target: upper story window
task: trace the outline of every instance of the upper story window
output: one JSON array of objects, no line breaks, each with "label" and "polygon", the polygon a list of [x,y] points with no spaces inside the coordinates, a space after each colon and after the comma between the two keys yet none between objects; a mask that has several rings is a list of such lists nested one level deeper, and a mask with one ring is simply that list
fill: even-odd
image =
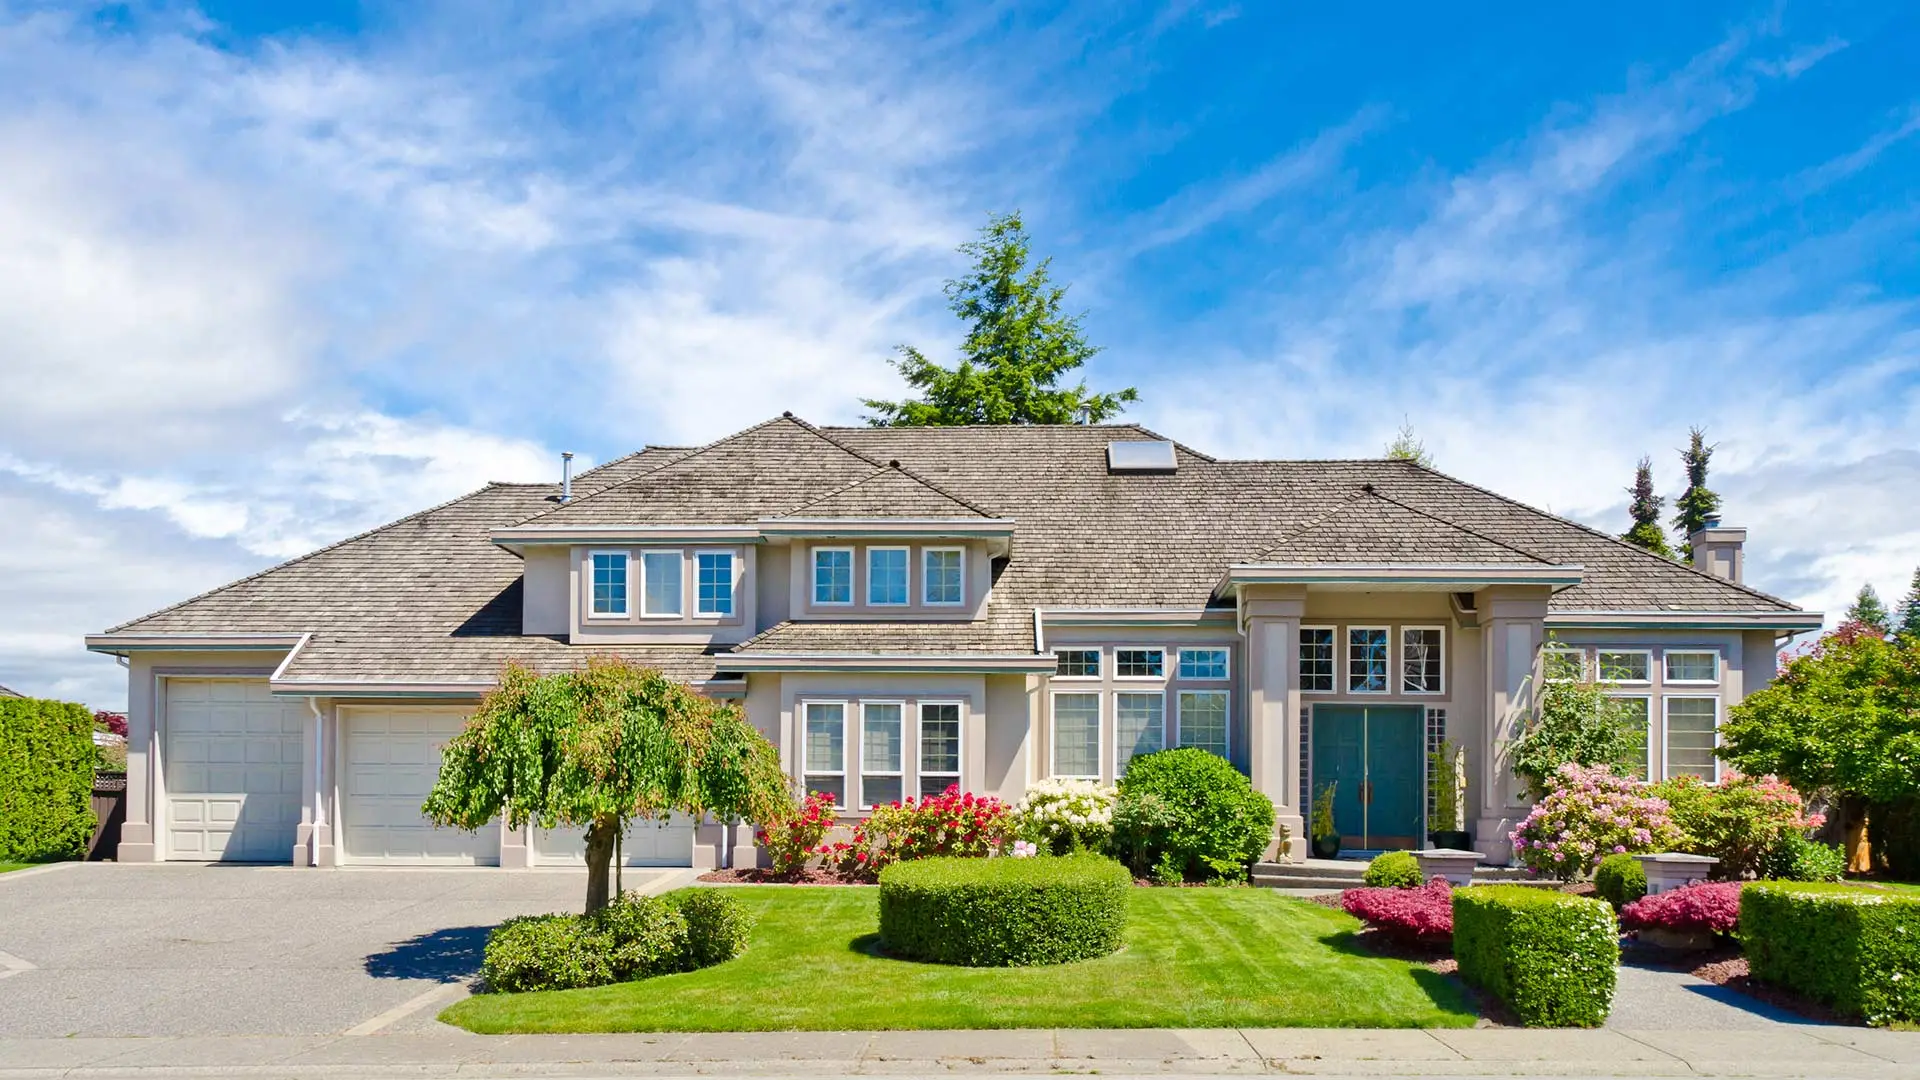
[{"label": "upper story window", "polygon": [[1116,649],[1115,676],[1122,678],[1164,678],[1164,649]]},{"label": "upper story window", "polygon": [[1711,651],[1667,651],[1664,655],[1664,681],[1668,683],[1680,683],[1710,685],[1717,684],[1719,680],[1719,653]]},{"label": "upper story window", "polygon": [[909,579],[908,566],[909,548],[867,548],[868,577],[867,603],[878,606],[903,606],[909,603]]},{"label": "upper story window", "polygon": [[1542,662],[1543,678],[1550,682],[1579,682],[1586,678],[1585,652],[1581,650],[1563,647],[1549,647],[1542,650]]},{"label": "upper story window", "polygon": [[1299,632],[1299,678],[1303,692],[1332,693],[1336,688],[1335,631],[1332,627],[1302,627]]},{"label": "upper story window", "polygon": [[646,617],[680,616],[684,614],[682,587],[682,555],[676,551],[646,551],[641,553],[643,581],[642,615]]},{"label": "upper story window", "polygon": [[1347,690],[1351,693],[1388,693],[1389,653],[1389,630],[1384,627],[1349,627],[1347,635]]},{"label": "upper story window", "polygon": [[812,600],[815,605],[851,605],[853,601],[853,551],[849,548],[816,548],[812,553],[813,579]]},{"label": "upper story window", "polygon": [[595,552],[590,556],[591,570],[591,615],[607,617],[626,616],[629,612],[628,587],[629,557],[626,552]]},{"label": "upper story window", "polygon": [[1056,676],[1071,678],[1098,678],[1101,673],[1101,653],[1099,649],[1056,649]]},{"label": "upper story window", "polygon": [[1178,677],[1183,680],[1224,680],[1228,678],[1229,650],[1225,648],[1184,648],[1179,650]]},{"label": "upper story window", "polygon": [[1601,650],[1598,654],[1598,671],[1599,681],[1607,683],[1647,683],[1651,681],[1651,652],[1644,650]]},{"label": "upper story window", "polygon": [[959,548],[928,548],[923,553],[923,599],[927,605],[959,605],[964,603],[964,550]]},{"label": "upper story window", "polygon": [[701,552],[696,555],[697,589],[697,611],[698,615],[727,617],[734,614],[734,556],[728,552]]},{"label": "upper story window", "polygon": [[1406,627],[1402,629],[1401,658],[1401,692],[1413,694],[1438,694],[1444,691],[1444,633],[1441,627]]}]

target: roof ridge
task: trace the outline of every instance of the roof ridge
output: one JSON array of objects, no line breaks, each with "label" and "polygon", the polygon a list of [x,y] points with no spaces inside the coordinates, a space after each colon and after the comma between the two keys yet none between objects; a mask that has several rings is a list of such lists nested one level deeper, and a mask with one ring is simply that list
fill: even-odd
[{"label": "roof ridge", "polygon": [[859,432],[897,430],[985,430],[1010,431],[1045,429],[1095,430],[1115,431],[1129,429],[1158,440],[1171,443],[1181,450],[1209,464],[1222,460],[1148,428],[1135,421],[1117,424],[966,424],[944,425],[829,425],[822,430]]},{"label": "roof ridge", "polygon": [[577,482],[622,462],[627,461],[652,451],[693,450],[698,447],[646,443],[638,450],[619,456],[585,470],[575,475],[573,479]]},{"label": "roof ridge", "polygon": [[994,515],[975,505],[946,491],[914,474],[896,461],[891,461],[850,483],[811,499],[777,515],[782,518],[794,517],[809,507],[825,502],[870,482],[888,475],[898,474],[957,505],[989,519]]},{"label": "roof ridge", "polygon": [[1284,532],[1268,547],[1255,557],[1263,560],[1268,558],[1307,532],[1341,513],[1363,496],[1364,491],[1354,490],[1343,494],[1334,505],[1302,523],[1289,532]]},{"label": "roof ridge", "polygon": [[[826,431],[789,414],[785,415],[830,443],[861,459],[874,463],[878,469],[892,469],[932,491],[985,517],[992,518],[995,514],[962,497],[958,496],[907,468],[896,459],[891,459],[884,463],[829,436]],[[871,479],[878,474],[871,474],[840,490],[845,490]]]},{"label": "roof ridge", "polygon": [[1364,487],[1374,496],[1414,514],[1445,525],[1492,544],[1515,552],[1544,565],[1555,565],[1552,561],[1526,549],[1483,533],[1473,528],[1423,509],[1411,505],[1377,490],[1375,486],[1369,483]]}]

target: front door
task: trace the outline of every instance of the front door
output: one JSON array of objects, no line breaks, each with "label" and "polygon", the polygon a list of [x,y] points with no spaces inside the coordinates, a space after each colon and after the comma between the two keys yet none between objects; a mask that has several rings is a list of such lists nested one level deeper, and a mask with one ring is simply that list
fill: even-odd
[{"label": "front door", "polygon": [[1312,716],[1312,783],[1315,794],[1329,782],[1335,784],[1334,817],[1344,848],[1370,849],[1423,847],[1424,826],[1423,800],[1424,758],[1421,748],[1422,710],[1420,706],[1314,705]]}]

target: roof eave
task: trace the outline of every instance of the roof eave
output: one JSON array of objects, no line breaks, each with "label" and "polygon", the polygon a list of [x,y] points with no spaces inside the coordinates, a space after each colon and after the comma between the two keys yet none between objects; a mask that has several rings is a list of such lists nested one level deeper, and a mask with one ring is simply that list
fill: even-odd
[{"label": "roof eave", "polygon": [[821,671],[875,673],[904,672],[936,672],[982,674],[1019,674],[1052,673],[1058,663],[1052,655],[1020,654],[977,654],[955,653],[929,654],[807,653],[751,653],[725,655],[715,658],[719,669],[726,672],[774,672]]},{"label": "roof eave", "polygon": [[1667,629],[1705,630],[1766,630],[1800,632],[1817,631],[1825,625],[1824,613],[1796,610],[1744,611],[1717,612],[1709,611],[1631,610],[1609,611],[1550,611],[1545,620],[1547,627],[1569,629],[1648,630]]},{"label": "roof eave", "polygon": [[274,652],[291,650],[303,643],[307,635],[303,633],[258,634],[254,633],[198,633],[176,632],[154,633],[123,633],[86,635],[84,642],[88,651],[110,655],[126,656],[134,652],[169,651],[188,651],[199,652],[222,651]]},{"label": "roof eave", "polygon": [[[274,678],[268,686],[273,695],[287,697],[325,697],[337,699],[399,698],[422,700],[474,700],[497,688],[497,679],[440,680],[432,679],[341,679],[322,677],[303,678]],[[716,678],[689,682],[690,687],[707,696],[725,698],[745,696],[744,681],[737,679]]]},{"label": "roof eave", "polygon": [[1585,568],[1578,564],[1523,564],[1297,563],[1264,562],[1235,564],[1229,567],[1216,587],[1217,595],[1230,595],[1241,586],[1261,584],[1294,584],[1312,586],[1370,586],[1405,591],[1468,591],[1495,585],[1546,585],[1556,592],[1582,583]]},{"label": "roof eave", "polygon": [[760,543],[765,541],[760,529],[752,525],[730,524],[721,525],[680,523],[652,525],[523,525],[494,529],[488,536],[494,544],[519,554],[530,547],[587,545],[613,543]]}]

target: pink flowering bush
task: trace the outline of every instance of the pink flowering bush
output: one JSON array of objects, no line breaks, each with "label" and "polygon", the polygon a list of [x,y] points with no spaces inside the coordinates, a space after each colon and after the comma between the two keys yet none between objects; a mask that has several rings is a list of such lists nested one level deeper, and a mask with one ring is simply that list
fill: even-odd
[{"label": "pink flowering bush", "polygon": [[1740,882],[1700,882],[1662,893],[1647,896],[1626,905],[1620,912],[1620,924],[1627,930],[1664,929],[1679,932],[1710,932],[1718,934],[1731,934],[1737,926],[1742,888]]},{"label": "pink flowering bush", "polygon": [[1781,845],[1787,835],[1804,836],[1824,824],[1822,815],[1806,815],[1802,797],[1789,785],[1773,777],[1731,776],[1716,786],[1688,774],[1653,785],[1648,792],[1669,802],[1671,818],[1685,837],[1677,850],[1719,858],[1712,876],[1731,880],[1760,875],[1769,853]]},{"label": "pink flowering bush", "polygon": [[890,863],[939,856],[982,857],[1006,847],[1012,838],[1013,820],[1007,805],[997,798],[961,792],[952,784],[941,794],[876,806],[868,818],[855,827],[851,839],[823,846],[817,850],[844,874],[863,878],[874,877]]},{"label": "pink flowering bush", "polygon": [[1571,881],[1590,874],[1608,854],[1672,850],[1683,836],[1670,819],[1668,803],[1646,794],[1632,778],[1617,776],[1604,766],[1588,768],[1565,763],[1547,781],[1547,792],[1519,827],[1509,835],[1517,860],[1535,872]]},{"label": "pink flowering bush", "polygon": [[1341,895],[1342,908],[1366,923],[1368,927],[1393,937],[1422,942],[1434,942],[1450,938],[1453,931],[1452,908],[1452,888],[1445,878],[1437,876],[1418,888],[1381,887],[1348,889]]},{"label": "pink flowering bush", "polygon": [[795,873],[804,867],[809,858],[820,851],[820,845],[834,824],[835,804],[833,795],[813,792],[786,818],[768,823],[756,831],[755,840],[768,851],[772,869],[779,874]]}]

